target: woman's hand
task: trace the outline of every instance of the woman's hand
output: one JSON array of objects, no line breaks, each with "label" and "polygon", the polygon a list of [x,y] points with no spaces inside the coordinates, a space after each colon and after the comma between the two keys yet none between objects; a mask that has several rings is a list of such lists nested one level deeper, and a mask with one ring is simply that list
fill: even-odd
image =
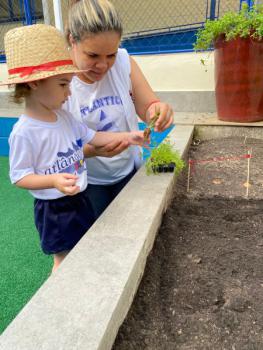
[{"label": "woman's hand", "polygon": [[157,111],[158,113],[159,111],[159,116],[155,124],[154,131],[161,132],[165,130],[171,126],[174,120],[173,118],[174,114],[173,110],[169,104],[161,102],[156,102],[152,104],[151,104],[146,113],[146,118],[149,124],[152,118],[153,119]]}]

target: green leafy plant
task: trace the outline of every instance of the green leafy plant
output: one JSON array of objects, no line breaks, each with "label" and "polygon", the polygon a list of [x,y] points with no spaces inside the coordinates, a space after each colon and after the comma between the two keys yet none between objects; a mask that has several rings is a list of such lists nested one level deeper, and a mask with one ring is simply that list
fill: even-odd
[{"label": "green leafy plant", "polygon": [[213,44],[219,36],[224,35],[226,41],[229,41],[238,37],[244,38],[251,37],[256,40],[261,40],[263,36],[263,5],[256,5],[251,8],[246,4],[243,4],[242,8],[240,12],[229,12],[225,14],[217,20],[207,20],[203,28],[199,29],[197,33],[197,39],[193,49],[198,50],[207,50],[213,46]]},{"label": "green leafy plant", "polygon": [[[172,145],[169,140],[162,142],[158,147],[157,147],[153,149],[150,156],[145,163],[147,175],[159,173],[158,168],[161,167],[167,166],[168,167],[172,167],[174,172],[178,175],[185,165],[184,161],[181,158],[179,152],[174,149]],[[167,172],[169,171],[167,168]]]}]

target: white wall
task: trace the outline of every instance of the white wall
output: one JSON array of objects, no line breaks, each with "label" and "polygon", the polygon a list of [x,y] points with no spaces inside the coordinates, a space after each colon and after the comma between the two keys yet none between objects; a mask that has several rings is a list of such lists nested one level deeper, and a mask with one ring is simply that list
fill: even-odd
[{"label": "white wall", "polygon": [[[159,55],[133,56],[136,61],[139,65],[153,89],[156,91],[214,91],[214,80],[213,76],[214,72],[213,59],[213,52],[206,53],[182,53]],[[6,64],[0,64],[0,80],[6,79],[7,75],[7,71]],[[6,91],[7,87],[0,87],[0,91]],[[205,59],[205,67],[201,63],[201,59]]]},{"label": "white wall", "polygon": [[[7,73],[7,65],[5,64],[0,64],[0,82],[6,79],[7,79],[8,74]],[[6,86],[0,86],[0,92],[3,91],[8,91],[8,87]],[[0,107],[1,109],[1,105]]]},{"label": "white wall", "polygon": [[[206,53],[181,53],[161,55],[156,55],[134,56],[134,58],[139,65],[153,89],[156,91],[210,91],[214,90],[214,75],[213,52]],[[205,59],[205,66],[201,64],[201,59]]]}]

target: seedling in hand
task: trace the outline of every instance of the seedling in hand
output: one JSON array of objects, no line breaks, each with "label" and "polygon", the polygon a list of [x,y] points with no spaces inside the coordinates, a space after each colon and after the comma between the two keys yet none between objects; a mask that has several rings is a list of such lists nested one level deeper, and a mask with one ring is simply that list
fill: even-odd
[{"label": "seedling in hand", "polygon": [[144,131],[144,137],[145,143],[149,138],[151,133],[151,129],[154,128],[155,124],[158,119],[160,115],[160,108],[155,108],[155,113],[153,117],[150,121],[147,128]]}]

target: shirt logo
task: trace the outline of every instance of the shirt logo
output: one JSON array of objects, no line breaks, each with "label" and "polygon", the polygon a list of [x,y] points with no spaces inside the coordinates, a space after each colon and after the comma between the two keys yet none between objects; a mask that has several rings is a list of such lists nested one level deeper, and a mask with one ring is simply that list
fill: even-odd
[{"label": "shirt logo", "polygon": [[106,113],[102,110],[100,114],[100,119],[96,126],[97,131],[102,131],[104,132],[109,131],[116,132],[120,131],[116,124],[110,117],[106,115]]},{"label": "shirt logo", "polygon": [[44,171],[46,175],[50,174],[61,173],[68,173],[75,174],[75,175],[83,173],[86,169],[86,165],[84,159],[83,151],[82,147],[82,143],[81,139],[77,139],[75,144],[72,141],[72,148],[67,148],[69,149],[65,152],[61,151],[57,153],[57,159],[53,164],[53,165]]}]

